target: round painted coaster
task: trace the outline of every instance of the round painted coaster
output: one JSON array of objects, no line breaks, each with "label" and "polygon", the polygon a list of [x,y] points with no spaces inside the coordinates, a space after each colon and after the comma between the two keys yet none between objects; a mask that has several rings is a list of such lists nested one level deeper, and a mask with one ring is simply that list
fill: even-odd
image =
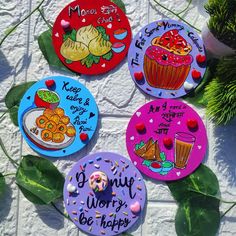
[{"label": "round painted coaster", "polygon": [[27,91],[21,101],[18,113],[18,121],[21,133],[30,147],[40,154],[52,157],[58,157],[70,155],[82,149],[89,141],[92,137],[97,127],[98,115],[98,109],[95,101],[89,90],[77,81],[67,77],[59,76],[51,76],[37,82],[31,87]]},{"label": "round painted coaster", "polygon": [[146,188],[141,174],[129,160],[122,156],[114,153],[105,152],[103,153],[97,153],[84,157],[76,163],[67,176],[64,187],[64,200],[67,212],[75,224],[82,230],[91,235],[115,235],[123,232],[129,229],[138,219],[144,207],[146,199]]},{"label": "round painted coaster", "polygon": [[127,18],[124,12],[115,4],[108,0],[85,0],[87,1],[78,0],[71,3],[64,8],[58,16],[53,27],[52,40],[56,53],[65,66],[74,71],[82,74],[95,75],[104,73],[109,71],[119,64],[126,57],[131,41],[131,29]]},{"label": "round painted coaster", "polygon": [[128,62],[131,75],[136,85],[146,93],[155,97],[164,98],[177,98],[185,95],[198,86],[204,75],[206,68],[206,57],[203,42],[197,33],[190,27],[180,22],[172,20],[162,20],[151,23],[140,30],[133,40],[130,47],[128,55]]},{"label": "round painted coaster", "polygon": [[141,172],[154,179],[166,181],[176,180],[184,177],[192,173],[200,164],[204,158],[207,146],[207,140],[206,129],[201,119],[195,111],[183,102],[171,99],[160,99],[148,103],[136,111],[129,122],[126,134],[126,141],[127,149],[132,161]]}]

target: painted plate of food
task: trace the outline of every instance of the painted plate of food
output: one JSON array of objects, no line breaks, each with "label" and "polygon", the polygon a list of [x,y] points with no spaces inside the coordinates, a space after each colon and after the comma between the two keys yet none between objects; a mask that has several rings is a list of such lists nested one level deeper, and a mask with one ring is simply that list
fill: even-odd
[{"label": "painted plate of food", "polygon": [[43,149],[48,150],[59,150],[67,147],[72,144],[75,138],[76,134],[76,130],[74,126],[70,122],[70,117],[66,116],[65,112],[63,108],[58,107],[53,110],[49,108],[35,108],[30,110],[24,114],[23,119],[23,128],[27,136],[34,144]]}]

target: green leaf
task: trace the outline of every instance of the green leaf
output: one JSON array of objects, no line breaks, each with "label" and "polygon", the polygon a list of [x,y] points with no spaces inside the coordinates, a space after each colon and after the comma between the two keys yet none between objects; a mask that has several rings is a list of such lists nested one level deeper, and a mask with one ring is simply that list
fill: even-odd
[{"label": "green leaf", "polygon": [[166,160],[166,156],[164,152],[161,152],[160,155],[161,160],[164,162]]},{"label": "green leaf", "polygon": [[112,51],[108,52],[107,54],[103,55],[103,59],[107,60],[111,60],[111,59],[113,55]]},{"label": "green leaf", "polygon": [[176,232],[178,236],[215,236],[218,230],[220,223],[219,200],[209,198],[205,199],[201,198],[196,198],[181,203],[177,211],[175,219],[175,224]]},{"label": "green leaf", "polygon": [[94,56],[93,54],[93,60],[95,64],[98,64],[100,60],[100,57],[98,56]]},{"label": "green leaf", "polygon": [[[200,192],[205,194],[208,195],[216,196],[218,194],[219,190],[219,184],[217,178],[213,172],[207,167],[205,165],[201,164],[197,170],[193,173],[187,177],[181,180],[172,182],[168,182],[167,184],[172,194],[176,201],[180,203],[193,198],[200,195],[199,194],[195,192]],[[206,196],[202,195],[200,196],[204,197]]]},{"label": "green leaf", "polygon": [[76,41],[76,36],[77,32],[74,28],[72,31],[68,32],[66,32],[63,36],[63,40],[66,41],[69,37],[72,41]]},{"label": "green leaf", "polygon": [[39,47],[45,58],[49,64],[51,66],[64,71],[68,72],[73,73],[73,72],[66,68],[55,53],[54,48],[52,42],[52,31],[49,29],[41,34],[38,38],[38,41]]},{"label": "green leaf", "polygon": [[5,179],[3,175],[2,174],[1,172],[0,175],[0,199],[2,197],[5,191],[6,187]]},{"label": "green leaf", "polygon": [[106,31],[104,27],[100,26],[99,26],[95,28],[101,33],[104,40],[109,41],[110,39],[109,35],[106,34]]},{"label": "green leaf", "polygon": [[33,82],[29,82],[18,85],[11,88],[7,94],[5,98],[5,103],[7,108],[8,108],[10,116],[11,119],[14,124],[14,125],[18,126],[18,110],[20,103],[21,100],[25,93],[35,82],[34,80]]},{"label": "green leaf", "polygon": [[18,121],[18,112],[19,106],[15,106],[11,108],[10,107],[9,112],[10,118],[13,123],[15,126],[19,126]]},{"label": "green leaf", "polygon": [[152,161],[148,160],[144,160],[142,164],[148,167],[151,165]]},{"label": "green leaf", "polygon": [[48,204],[63,196],[63,192],[64,178],[62,174],[58,170],[50,161],[44,158],[36,156],[28,155],[24,156],[17,171],[16,176],[16,182],[22,192],[27,199],[32,202],[36,204]]},{"label": "green leaf", "polygon": [[86,65],[87,69],[88,68],[92,67],[93,63],[98,64],[100,60],[100,57],[92,55],[93,54],[89,54],[85,59],[81,60],[82,65]]},{"label": "green leaf", "polygon": [[124,2],[121,0],[111,0],[111,2],[115,3],[120,9],[121,7],[121,9],[125,14],[126,12],[126,10]]}]

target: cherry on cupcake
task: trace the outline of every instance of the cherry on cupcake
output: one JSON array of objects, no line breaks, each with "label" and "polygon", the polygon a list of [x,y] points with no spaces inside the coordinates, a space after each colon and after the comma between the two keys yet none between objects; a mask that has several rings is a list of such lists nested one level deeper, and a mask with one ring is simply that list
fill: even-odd
[{"label": "cherry on cupcake", "polygon": [[198,126],[198,121],[196,119],[192,118],[190,119],[188,119],[187,122],[187,126],[189,129],[195,131],[193,130],[197,130]]},{"label": "cherry on cupcake", "polygon": [[193,69],[192,72],[192,78],[195,80],[199,80],[201,77],[201,72],[197,71],[199,70]]}]

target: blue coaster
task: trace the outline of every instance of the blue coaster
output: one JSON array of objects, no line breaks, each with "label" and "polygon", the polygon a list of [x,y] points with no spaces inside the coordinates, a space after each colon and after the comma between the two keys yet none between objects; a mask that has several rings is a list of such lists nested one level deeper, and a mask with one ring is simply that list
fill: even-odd
[{"label": "blue coaster", "polygon": [[98,118],[98,109],[95,101],[89,90],[84,85],[73,79],[62,76],[50,76],[36,83],[29,89],[27,91],[21,101],[18,113],[18,119],[20,130],[29,146],[37,152],[43,155],[53,157],[60,157],[70,155],[80,150],[89,142],[96,130]]}]

